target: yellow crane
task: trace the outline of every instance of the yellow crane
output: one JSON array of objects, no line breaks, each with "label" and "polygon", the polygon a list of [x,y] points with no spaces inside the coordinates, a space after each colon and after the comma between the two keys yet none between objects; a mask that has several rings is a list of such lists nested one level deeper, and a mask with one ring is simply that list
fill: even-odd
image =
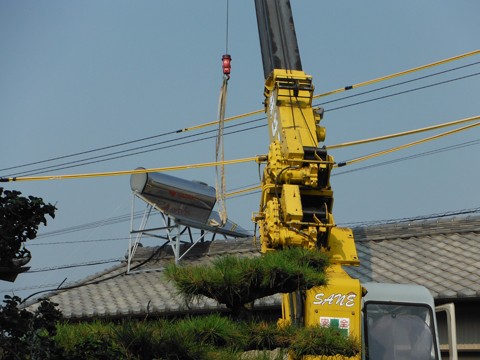
[{"label": "yellow crane", "polygon": [[311,107],[314,89],[312,79],[302,69],[290,4],[289,0],[255,0],[256,10],[265,79],[264,104],[268,120],[270,143],[268,155],[257,157],[257,162],[265,164],[259,212],[252,215],[253,221],[258,225],[262,252],[279,251],[286,247],[298,246],[317,251],[326,251],[331,257],[331,265],[328,270],[329,286],[314,288],[304,293],[282,294],[282,307],[283,317],[279,323],[301,323],[308,327],[317,325],[337,327],[347,335],[361,338],[366,350],[362,356],[372,360],[393,360],[408,359],[425,360],[440,359],[433,298],[426,288],[413,285],[361,284],[359,280],[351,278],[344,270],[343,266],[360,266],[351,229],[337,227],[332,214],[333,202],[333,191],[330,184],[330,173],[335,162],[325,147],[318,145],[325,140],[326,130],[320,124],[323,117],[323,109]]}]

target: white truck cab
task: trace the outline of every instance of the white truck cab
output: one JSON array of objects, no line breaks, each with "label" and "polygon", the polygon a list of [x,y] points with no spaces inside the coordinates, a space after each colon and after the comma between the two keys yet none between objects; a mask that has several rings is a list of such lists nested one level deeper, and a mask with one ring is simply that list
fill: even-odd
[{"label": "white truck cab", "polygon": [[362,301],[362,340],[365,350],[362,358],[369,360],[441,360],[435,316],[435,307],[433,297],[425,287],[417,285],[410,285],[375,283],[365,283],[361,285],[367,290]]}]

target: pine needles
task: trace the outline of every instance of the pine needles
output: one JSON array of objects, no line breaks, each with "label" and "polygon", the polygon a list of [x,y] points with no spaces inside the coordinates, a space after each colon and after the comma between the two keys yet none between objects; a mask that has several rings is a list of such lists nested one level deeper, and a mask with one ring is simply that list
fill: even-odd
[{"label": "pine needles", "polygon": [[323,252],[312,251],[297,247],[271,252],[261,257],[248,258],[229,255],[220,257],[212,261],[211,265],[191,266],[178,266],[171,264],[164,272],[165,277],[174,283],[178,290],[185,298],[188,304],[205,296],[211,298],[233,310],[234,314],[240,317],[248,317],[248,311],[244,305],[258,299],[275,294],[309,290],[315,286],[322,286],[327,284],[325,270],[329,263],[328,258]]},{"label": "pine needles", "polygon": [[169,360],[207,360],[236,360],[247,359],[252,360],[281,359],[288,353],[295,356],[313,355],[318,356],[342,356],[346,358],[356,356],[361,352],[360,342],[341,333],[336,329],[320,327],[307,328],[289,325],[280,328],[274,323],[252,320],[251,314],[245,305],[263,297],[279,293],[288,293],[307,290],[313,287],[326,285],[326,269],[329,264],[328,258],[324,253],[298,248],[291,248],[280,251],[268,253],[262,257],[244,258],[229,255],[218,258],[208,265],[194,267],[170,265],[165,271],[165,276],[174,283],[179,291],[190,302],[205,296],[216,300],[233,310],[232,318],[218,314],[185,318],[177,320],[158,319],[154,321],[125,319],[118,323],[97,320],[90,323],[58,324],[55,341],[64,351],[62,359],[74,360],[95,359],[142,360],[146,359]]},{"label": "pine needles", "polygon": [[[182,360],[225,359],[240,360],[245,352],[256,350],[247,358],[251,360],[270,359],[265,351],[281,349],[280,354],[290,352],[296,356],[310,355],[341,356],[348,358],[358,355],[361,350],[359,341],[341,334],[337,329],[320,327],[308,328],[289,326],[279,328],[273,323],[251,321],[247,323],[235,321],[217,314],[200,317],[188,317],[176,321],[170,320],[151,321],[126,319],[117,324],[101,321],[59,325],[56,339],[59,344],[64,347],[70,356],[84,351],[84,359],[129,359],[133,360],[154,359],[168,359]],[[68,360],[77,358],[67,356]],[[82,332],[81,338],[76,336]],[[104,357],[99,357],[101,353]]]}]

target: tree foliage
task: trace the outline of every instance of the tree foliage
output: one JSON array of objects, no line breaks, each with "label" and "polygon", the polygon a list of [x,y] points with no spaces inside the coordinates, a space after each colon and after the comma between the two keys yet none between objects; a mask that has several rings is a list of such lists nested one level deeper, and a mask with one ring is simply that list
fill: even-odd
[{"label": "tree foliage", "polygon": [[[358,355],[362,349],[358,341],[343,334],[338,329],[321,327],[308,328],[292,326],[278,327],[273,323],[253,321],[247,322],[233,320],[219,314],[212,314],[204,316],[188,317],[174,320],[160,319],[156,321],[125,319],[115,324],[99,321],[93,324],[77,323],[59,325],[57,337],[59,345],[65,346],[66,354],[72,354],[89,339],[96,337],[98,341],[103,341],[105,349],[117,349],[115,360],[128,359],[134,360],[153,359],[180,360],[239,360],[243,359],[258,360],[272,359],[270,351],[277,350],[279,356],[274,359],[282,359],[284,355],[290,352],[296,356],[310,355],[312,354],[330,356],[340,355],[348,358]],[[91,352],[84,359],[90,359]],[[250,357],[244,356],[247,351]],[[104,359],[99,356],[97,352],[98,359]]]},{"label": "tree foliage", "polygon": [[34,312],[24,309],[20,309],[21,300],[18,296],[13,297],[6,295],[4,301],[5,305],[0,307],[0,360],[42,360],[46,359],[55,360],[109,360],[126,359],[108,337],[97,338],[94,333],[85,338],[76,339],[77,342],[75,348],[68,351],[57,342],[57,324],[63,317],[61,312],[55,308],[57,304],[44,299]]},{"label": "tree foliage", "polygon": [[23,265],[30,256],[30,252],[22,245],[25,241],[34,239],[36,237],[38,228],[40,224],[47,225],[46,214],[54,218],[56,209],[54,205],[44,203],[43,199],[32,196],[23,197],[19,191],[11,191],[0,188],[0,266],[11,267]]},{"label": "tree foliage", "polygon": [[6,295],[4,301],[5,305],[0,307],[0,347],[2,351],[1,359],[24,359],[28,356],[33,359],[49,359],[54,355],[56,348],[53,338],[56,334],[56,323],[62,316],[59,310],[55,309],[55,304],[48,301],[43,301],[35,312],[31,312],[17,309],[22,299],[16,296],[12,297]]},{"label": "tree foliage", "polygon": [[240,317],[249,317],[250,312],[244,305],[261,298],[279,293],[286,293],[309,290],[313,287],[326,285],[326,276],[325,271],[329,263],[327,255],[319,251],[313,251],[297,247],[293,247],[281,251],[269,252],[260,257],[249,258],[226,255],[213,260],[211,265],[189,266],[171,264],[164,272],[167,279],[173,282],[179,291],[189,303],[205,296],[224,304]]}]

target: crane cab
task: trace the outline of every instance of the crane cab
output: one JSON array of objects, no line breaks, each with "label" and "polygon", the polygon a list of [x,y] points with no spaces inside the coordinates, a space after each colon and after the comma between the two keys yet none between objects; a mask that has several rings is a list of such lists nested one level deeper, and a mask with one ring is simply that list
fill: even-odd
[{"label": "crane cab", "polygon": [[364,283],[363,286],[367,291],[362,300],[362,339],[365,351],[362,357],[371,360],[441,360],[438,341],[434,302],[431,294],[425,287],[416,285],[385,284],[375,283]]}]

